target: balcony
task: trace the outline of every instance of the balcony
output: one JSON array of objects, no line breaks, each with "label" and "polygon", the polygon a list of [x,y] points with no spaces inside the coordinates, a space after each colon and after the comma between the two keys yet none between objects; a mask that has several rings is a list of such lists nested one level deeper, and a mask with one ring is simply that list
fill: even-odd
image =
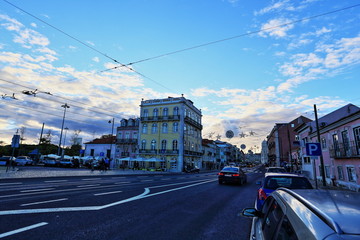
[{"label": "balcony", "polygon": [[333,146],[330,147],[330,157],[333,158],[337,159],[356,158],[360,158],[360,146],[356,146],[355,142],[353,141],[348,144],[339,143],[338,146],[333,145]]},{"label": "balcony", "polygon": [[202,152],[198,152],[186,150],[184,152],[185,155],[192,156],[201,156],[204,154]]},{"label": "balcony", "polygon": [[157,116],[141,117],[141,121],[143,122],[147,122],[162,121],[173,121],[180,120],[180,115],[170,115],[166,116]]},{"label": "balcony", "polygon": [[189,117],[186,116],[185,118],[185,122],[193,126],[194,126],[199,129],[202,130],[203,126],[202,128],[202,125]]},{"label": "balcony", "polygon": [[147,149],[140,149],[139,152],[141,154],[157,154],[158,151],[157,150]]}]

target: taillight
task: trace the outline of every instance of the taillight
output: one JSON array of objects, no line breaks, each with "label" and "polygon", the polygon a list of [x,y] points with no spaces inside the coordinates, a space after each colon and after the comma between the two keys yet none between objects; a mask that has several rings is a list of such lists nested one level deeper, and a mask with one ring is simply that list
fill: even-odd
[{"label": "taillight", "polygon": [[217,174],[223,176],[225,174],[223,173],[222,174],[221,172]]},{"label": "taillight", "polygon": [[240,174],[233,174],[232,176],[236,177],[240,176]]},{"label": "taillight", "polygon": [[267,196],[265,192],[261,187],[258,191],[258,196],[259,200],[264,200],[268,197]]}]

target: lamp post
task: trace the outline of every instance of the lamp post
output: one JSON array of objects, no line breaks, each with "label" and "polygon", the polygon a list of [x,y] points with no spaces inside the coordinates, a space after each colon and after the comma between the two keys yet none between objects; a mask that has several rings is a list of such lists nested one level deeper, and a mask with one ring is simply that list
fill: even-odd
[{"label": "lamp post", "polygon": [[114,141],[112,141],[114,126],[114,117],[113,119],[108,121],[108,123],[112,123],[112,130],[110,138],[110,149],[109,158],[111,159],[112,146],[112,142]]},{"label": "lamp post", "polygon": [[66,113],[66,109],[71,107],[66,103],[63,105],[60,106],[64,108],[64,112],[63,116],[62,125],[60,136],[58,151],[58,154],[56,155],[60,155],[61,145],[62,140],[62,136],[64,125],[65,117]]},{"label": "lamp post", "polygon": [[66,138],[67,130],[70,128],[66,127],[63,129],[65,130],[64,139],[63,147],[62,152],[62,156],[66,155],[65,154],[66,140]]}]

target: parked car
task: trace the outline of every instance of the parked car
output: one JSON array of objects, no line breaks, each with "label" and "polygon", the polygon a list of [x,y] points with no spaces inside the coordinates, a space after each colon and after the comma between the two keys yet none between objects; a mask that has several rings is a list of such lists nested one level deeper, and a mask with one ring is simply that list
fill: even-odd
[{"label": "parked car", "polygon": [[15,160],[15,164],[18,166],[33,165],[33,161],[30,157],[26,156],[18,156]]},{"label": "parked car", "polygon": [[14,160],[15,160],[15,157],[7,156],[3,156],[1,157],[0,158],[0,166],[7,166],[11,158]]},{"label": "parked car", "polygon": [[43,158],[42,163],[44,163],[44,166],[53,166],[51,167],[59,166],[60,164],[60,158],[52,157],[47,157],[47,156]]},{"label": "parked car", "polygon": [[228,183],[234,183],[242,185],[243,184],[247,183],[247,176],[243,170],[239,167],[231,166],[225,166],[218,174],[218,182],[219,184]]},{"label": "parked car", "polygon": [[279,188],[270,195],[266,200],[262,209],[250,208],[245,208],[242,212],[243,216],[253,218],[250,239],[255,239],[259,240],[266,239],[289,239],[293,240],[312,239],[327,239],[331,240],[340,239],[360,239],[359,214],[360,216],[360,193],[336,190],[320,190],[316,189],[306,190],[292,190],[284,188]]},{"label": "parked car", "polygon": [[71,159],[63,158],[65,159],[60,159],[59,162],[59,166],[62,167],[74,167],[74,164]]},{"label": "parked car", "polygon": [[262,186],[258,189],[258,193],[256,199],[256,208],[260,210],[266,198],[274,191],[279,187],[283,187],[291,189],[313,189],[312,185],[308,179],[308,178],[294,174],[284,173],[268,173],[266,177],[260,182],[256,182]]},{"label": "parked car", "polygon": [[187,168],[186,167],[185,172],[190,173],[200,173],[200,171],[199,167],[196,166],[192,168]]}]

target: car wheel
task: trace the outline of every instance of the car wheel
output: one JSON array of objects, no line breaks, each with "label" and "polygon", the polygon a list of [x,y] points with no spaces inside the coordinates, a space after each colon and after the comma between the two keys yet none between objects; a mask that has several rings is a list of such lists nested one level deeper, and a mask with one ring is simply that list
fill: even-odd
[{"label": "car wheel", "polygon": [[218,181],[219,184],[223,184],[223,181],[221,180]]}]

